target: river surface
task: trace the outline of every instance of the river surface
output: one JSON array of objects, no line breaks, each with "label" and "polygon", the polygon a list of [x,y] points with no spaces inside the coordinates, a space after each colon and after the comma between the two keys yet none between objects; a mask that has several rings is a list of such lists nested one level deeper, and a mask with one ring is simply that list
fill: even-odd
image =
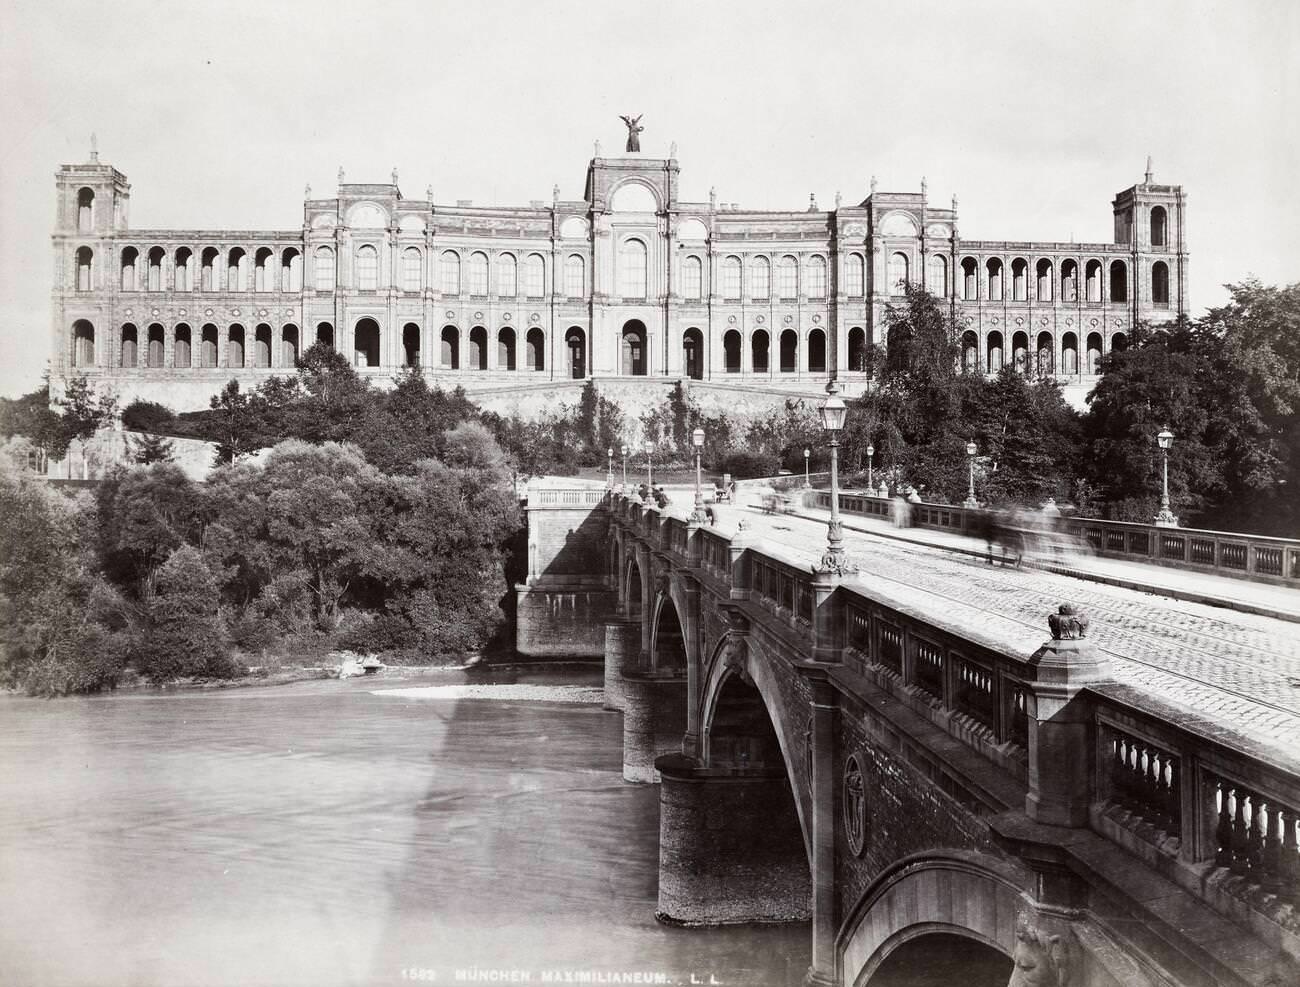
[{"label": "river surface", "polygon": [[[622,716],[600,709],[596,668],[568,666],[465,673],[402,681],[365,679],[170,693],[148,691],[50,701],[0,696],[0,985],[324,985],[497,982],[502,973],[537,984],[544,976],[651,975],[667,983],[798,984],[808,966],[808,926],[683,931],[654,921],[658,854],[658,788],[621,781]],[[488,688],[411,688],[486,684]]]}]

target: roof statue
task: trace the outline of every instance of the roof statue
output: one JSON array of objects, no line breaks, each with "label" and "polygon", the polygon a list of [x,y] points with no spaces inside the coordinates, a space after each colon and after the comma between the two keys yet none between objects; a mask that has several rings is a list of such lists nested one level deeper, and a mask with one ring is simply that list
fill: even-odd
[{"label": "roof statue", "polygon": [[345,183],[345,173],[343,168],[340,164],[337,175],[337,181],[340,186]]},{"label": "roof statue", "polygon": [[835,194],[835,206],[836,210],[840,209],[842,201],[842,196],[841,192],[837,190]]},{"label": "roof statue", "polygon": [[1151,154],[1147,156],[1144,184],[1152,184],[1153,174],[1153,167]]},{"label": "roof statue", "polygon": [[594,152],[593,156],[596,158],[601,158],[601,141],[597,138],[594,142]]},{"label": "roof statue", "polygon": [[433,187],[431,183],[426,186],[426,200],[432,202],[434,196],[433,193]]},{"label": "roof statue", "polygon": [[639,123],[643,115],[642,114],[632,118],[625,115],[620,115],[620,119],[624,122],[628,129],[628,136],[625,150],[628,152],[640,152],[639,134],[645,129]]},{"label": "roof statue", "polygon": [[870,181],[870,193],[875,194],[877,187],[877,179],[875,175],[872,175]]},{"label": "roof statue", "polygon": [[310,183],[306,183],[304,189],[304,199],[310,200],[311,196],[311,187]]},{"label": "roof statue", "polygon": [[553,198],[553,201],[558,201],[560,194],[560,188],[558,184],[553,184],[552,194]]},{"label": "roof statue", "polygon": [[392,170],[391,177],[391,184],[395,186],[399,185],[398,176],[398,171],[395,165]]},{"label": "roof statue", "polygon": [[93,131],[90,137],[90,163],[98,163],[98,144],[96,135]]},{"label": "roof statue", "polygon": [[677,155],[677,144],[674,140],[670,145],[669,158],[672,159],[676,159]]},{"label": "roof statue", "polygon": [[920,186],[922,198],[926,195],[928,186],[926,177],[922,175]]}]

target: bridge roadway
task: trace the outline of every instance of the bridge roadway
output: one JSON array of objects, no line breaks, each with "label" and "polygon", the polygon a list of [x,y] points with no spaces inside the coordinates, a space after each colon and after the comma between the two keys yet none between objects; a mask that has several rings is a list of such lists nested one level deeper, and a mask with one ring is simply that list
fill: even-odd
[{"label": "bridge roadway", "polygon": [[[1211,739],[1220,739],[1288,770],[1300,769],[1300,627],[1277,619],[1095,582],[1062,573],[989,564],[976,557],[872,534],[845,525],[845,547],[860,573],[845,581],[868,580],[878,592],[892,586],[903,600],[921,595],[951,610],[955,620],[977,628],[996,643],[1031,650],[1042,641],[1042,615],[1066,600],[1081,606],[1092,620],[1090,635],[1114,662],[1116,685],[1102,688],[1131,699],[1140,694],[1147,705],[1159,700],[1187,727]],[[796,514],[768,514],[754,506],[716,507],[719,531],[730,535],[742,517],[748,531],[814,563],[820,559],[826,540],[826,511],[803,510]],[[690,490],[670,490],[669,513],[686,518]],[[1274,594],[1296,592],[1268,587]]]}]

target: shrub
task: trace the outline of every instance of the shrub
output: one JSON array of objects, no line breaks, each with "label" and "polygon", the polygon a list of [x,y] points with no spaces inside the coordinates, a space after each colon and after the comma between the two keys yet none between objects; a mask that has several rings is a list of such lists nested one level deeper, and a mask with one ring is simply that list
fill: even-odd
[{"label": "shrub", "polygon": [[182,676],[232,678],[242,671],[229,654],[219,610],[218,584],[198,551],[184,544],[173,552],[158,572],[155,596],[147,603],[148,626],[137,647],[135,662],[137,669],[152,682],[161,683]]},{"label": "shrub", "polygon": [[774,475],[779,467],[777,457],[773,455],[746,451],[737,451],[729,454],[721,460],[717,468],[721,472],[731,474],[734,479],[741,479]]},{"label": "shrub", "polygon": [[177,417],[170,409],[160,403],[137,399],[125,408],[122,414],[123,427],[129,430],[167,434],[174,426]]}]

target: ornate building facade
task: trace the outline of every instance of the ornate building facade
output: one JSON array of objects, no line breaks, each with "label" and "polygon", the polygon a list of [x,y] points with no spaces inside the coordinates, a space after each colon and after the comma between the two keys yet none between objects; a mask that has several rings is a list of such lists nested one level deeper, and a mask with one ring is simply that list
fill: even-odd
[{"label": "ornate building facade", "polygon": [[283,231],[134,230],[129,225],[130,184],[92,151],[90,163],[62,166],[57,174],[52,378],[82,372],[127,400],[139,396],[184,410],[202,407],[233,376],[250,387],[270,374],[286,372],[305,347],[323,340],[349,356],[363,375],[389,379],[402,368],[418,366],[432,378],[478,390],[548,386],[585,377],[683,379],[808,393],[834,374],[850,385],[867,381],[870,347],[880,341],[885,311],[909,280],[948,300],[962,327],[963,366],[972,372],[993,372],[1005,365],[1078,383],[1089,383],[1104,352],[1124,345],[1135,323],[1168,321],[1187,311],[1186,196],[1180,186],[1155,184],[1150,173],[1113,199],[1113,243],[969,241],[959,235],[956,202],[938,208],[921,192],[879,192],[831,210],[755,211],[724,203],[680,200],[678,161],[632,154],[590,160],[582,200],[535,201],[524,207],[486,207],[403,197],[395,173],[387,184],[349,184],[340,168],[336,195],[304,198],[302,227]]}]

